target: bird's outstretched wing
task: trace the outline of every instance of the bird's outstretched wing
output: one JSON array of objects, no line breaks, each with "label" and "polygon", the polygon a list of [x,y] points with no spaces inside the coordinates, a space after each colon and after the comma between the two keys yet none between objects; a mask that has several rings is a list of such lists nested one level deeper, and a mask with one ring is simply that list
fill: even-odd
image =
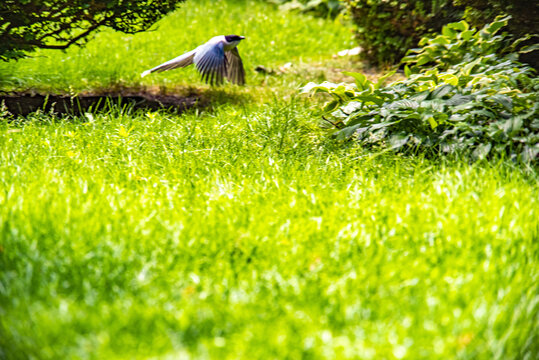
[{"label": "bird's outstretched wing", "polygon": [[224,46],[222,42],[218,42],[216,43],[208,43],[200,47],[195,56],[193,61],[198,70],[202,75],[202,79],[211,85],[215,84],[219,85],[223,83],[223,79],[227,72],[224,51]]},{"label": "bird's outstretched wing", "polygon": [[245,73],[241,57],[240,57],[238,49],[235,48],[225,53],[226,60],[227,64],[227,72],[226,77],[232,82],[239,85],[245,85]]},{"label": "bird's outstretched wing", "polygon": [[198,48],[186,53],[166,62],[155,67],[149,70],[144,71],[141,75],[141,78],[151,73],[156,72],[160,72],[173,69],[180,67],[185,67],[192,64],[195,56],[197,52]]}]

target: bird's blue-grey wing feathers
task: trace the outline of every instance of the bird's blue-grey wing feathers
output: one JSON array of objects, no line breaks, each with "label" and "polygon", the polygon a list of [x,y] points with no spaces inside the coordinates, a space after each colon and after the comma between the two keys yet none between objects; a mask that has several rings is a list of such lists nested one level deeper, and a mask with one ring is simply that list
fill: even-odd
[{"label": "bird's blue-grey wing feathers", "polygon": [[232,82],[239,85],[245,85],[245,73],[241,57],[240,58],[239,52],[237,48],[233,48],[233,49],[225,53],[226,60],[227,64],[227,78]]},{"label": "bird's blue-grey wing feathers", "polygon": [[214,43],[210,43],[200,46],[193,60],[197,69],[202,75],[202,79],[208,83],[219,85],[223,83],[223,79],[226,75],[226,63],[224,51],[224,46],[222,42],[218,42]]},{"label": "bird's blue-grey wing feathers", "polygon": [[146,71],[141,74],[143,77],[151,73],[164,71],[187,66],[194,63],[197,69],[201,74],[203,80],[212,85],[219,85],[223,83],[224,77],[228,78],[232,82],[241,85],[245,84],[245,73],[242,61],[237,48],[224,52],[224,42],[216,38],[211,40],[207,43],[189,52]]},{"label": "bird's blue-grey wing feathers", "polygon": [[156,72],[160,72],[173,69],[180,67],[184,67],[192,64],[196,53],[197,53],[198,48],[186,53],[166,62],[155,67],[149,70],[144,71],[141,75],[141,78],[151,73]]}]

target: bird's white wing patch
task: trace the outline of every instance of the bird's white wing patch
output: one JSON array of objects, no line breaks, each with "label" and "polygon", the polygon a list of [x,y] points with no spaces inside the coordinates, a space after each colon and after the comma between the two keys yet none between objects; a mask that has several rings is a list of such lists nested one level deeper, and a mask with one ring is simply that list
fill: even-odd
[{"label": "bird's white wing patch", "polygon": [[202,79],[211,85],[215,84],[219,85],[223,83],[223,79],[227,72],[226,67],[226,62],[224,52],[224,47],[223,42],[217,42],[213,43],[209,42],[200,47],[193,60],[195,65],[200,73],[202,74]]},{"label": "bird's white wing patch", "polygon": [[160,72],[173,69],[180,67],[185,67],[192,64],[195,56],[197,52],[198,48],[186,53],[166,62],[155,67],[149,70],[144,71],[141,75],[141,78],[151,73],[156,72]]},{"label": "bird's white wing patch", "polygon": [[240,57],[238,49],[235,48],[225,53],[227,64],[227,72],[226,77],[232,82],[239,85],[245,85],[245,73],[241,57]]}]

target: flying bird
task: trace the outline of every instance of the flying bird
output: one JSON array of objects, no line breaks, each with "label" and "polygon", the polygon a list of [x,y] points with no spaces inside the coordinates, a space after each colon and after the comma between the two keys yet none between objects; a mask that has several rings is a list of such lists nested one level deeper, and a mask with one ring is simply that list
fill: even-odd
[{"label": "flying bird", "polygon": [[160,72],[173,69],[180,67],[185,67],[194,64],[201,75],[203,80],[212,85],[221,85],[225,76],[230,81],[236,84],[243,85],[245,82],[245,74],[242,61],[238,51],[237,46],[245,37],[236,35],[221,35],[212,38],[204,44],[199,46],[195,49],[166,62],[142,73],[141,78],[153,72]]}]

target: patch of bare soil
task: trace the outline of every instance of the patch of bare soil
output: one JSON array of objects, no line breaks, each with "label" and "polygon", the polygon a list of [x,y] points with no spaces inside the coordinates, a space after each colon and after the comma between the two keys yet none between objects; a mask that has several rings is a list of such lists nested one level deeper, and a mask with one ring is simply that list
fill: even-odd
[{"label": "patch of bare soil", "polygon": [[138,92],[129,92],[97,94],[86,93],[73,96],[52,94],[18,93],[0,94],[0,102],[11,114],[24,116],[37,111],[41,111],[47,113],[78,115],[87,112],[92,112],[105,110],[115,105],[126,106],[131,106],[135,109],[146,109],[150,110],[169,109],[176,112],[181,112],[194,107],[202,107],[206,105],[207,101],[204,97],[193,93],[185,95],[157,94],[149,92],[140,91]]}]

